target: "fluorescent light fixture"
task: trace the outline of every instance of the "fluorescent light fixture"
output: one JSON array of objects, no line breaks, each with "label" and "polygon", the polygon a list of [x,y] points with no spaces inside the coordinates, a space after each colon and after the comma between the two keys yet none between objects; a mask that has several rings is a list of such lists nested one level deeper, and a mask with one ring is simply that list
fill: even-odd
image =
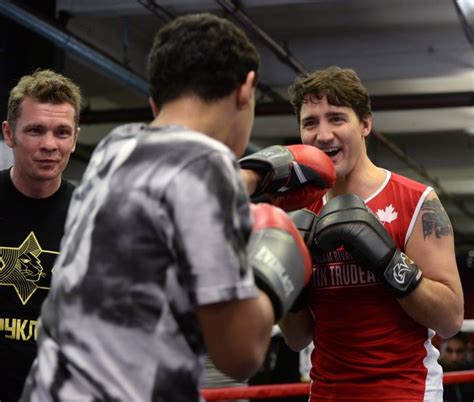
[{"label": "fluorescent light fixture", "polygon": [[467,20],[471,23],[474,23],[474,0],[457,0],[457,2],[459,6]]}]

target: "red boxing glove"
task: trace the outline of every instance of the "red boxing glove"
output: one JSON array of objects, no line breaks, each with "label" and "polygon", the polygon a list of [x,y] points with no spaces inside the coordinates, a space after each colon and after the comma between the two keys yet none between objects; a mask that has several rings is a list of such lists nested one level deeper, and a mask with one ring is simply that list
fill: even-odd
[{"label": "red boxing glove", "polygon": [[268,204],[251,204],[254,223],[253,230],[248,245],[249,261],[254,270],[256,285],[267,294],[272,302],[277,321],[289,311],[298,296],[309,281],[312,274],[312,265],[309,251],[299,231],[289,216],[281,209]]},{"label": "red boxing glove", "polygon": [[[303,206],[307,206],[323,198],[329,189],[330,188],[321,188],[315,184],[307,184],[288,191],[283,193],[269,194],[267,202],[279,207],[288,212],[304,209]],[[265,202],[264,197],[262,202]]]},{"label": "red boxing glove", "polygon": [[316,147],[309,145],[298,144],[287,146],[271,146],[239,160],[242,169],[248,169],[256,171],[261,177],[258,187],[251,197],[253,202],[267,202],[280,207],[286,211],[301,209],[323,197],[326,192],[333,186],[336,179],[333,163],[327,155]]}]

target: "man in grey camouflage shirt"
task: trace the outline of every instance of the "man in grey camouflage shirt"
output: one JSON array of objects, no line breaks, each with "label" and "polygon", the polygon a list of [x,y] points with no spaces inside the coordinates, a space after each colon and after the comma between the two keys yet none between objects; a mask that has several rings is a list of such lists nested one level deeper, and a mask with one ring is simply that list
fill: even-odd
[{"label": "man in grey camouflage shirt", "polygon": [[[257,185],[246,172],[246,190],[237,159],[247,145],[254,117],[255,87],[259,63],[257,52],[244,33],[229,21],[207,14],[181,16],[157,32],[149,57],[150,102],[155,118],[151,124],[130,124],[116,128],[98,145],[71,203],[50,293],[44,304],[40,318],[39,351],[21,397],[26,401],[178,401],[200,401],[199,391],[206,352],[221,371],[238,379],[248,378],[262,364],[270,339],[272,326],[292,302],[268,277],[264,293],[255,284],[256,271],[247,248],[253,227],[247,192]],[[279,271],[273,281],[283,281],[298,293],[304,283],[291,283],[296,264],[277,260]],[[285,214],[282,225],[295,232],[278,249],[291,246],[300,234]],[[309,262],[309,252],[293,247],[291,255]],[[275,307],[280,300],[286,308]]]}]

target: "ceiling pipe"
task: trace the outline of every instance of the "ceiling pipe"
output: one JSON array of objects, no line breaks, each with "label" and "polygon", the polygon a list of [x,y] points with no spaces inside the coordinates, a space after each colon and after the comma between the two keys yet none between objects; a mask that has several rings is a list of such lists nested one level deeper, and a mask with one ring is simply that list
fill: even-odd
[{"label": "ceiling pipe", "polygon": [[[170,12],[162,6],[158,4],[153,0],[137,0],[139,4],[146,8],[153,14],[166,23],[170,21],[176,17],[176,15]],[[276,102],[284,102],[285,100],[282,96],[275,91],[269,86],[261,82],[257,82],[257,87],[262,95],[267,97]]]},{"label": "ceiling pipe", "polygon": [[236,19],[246,28],[259,37],[275,54],[282,62],[288,65],[296,72],[303,75],[307,70],[304,65],[291,54],[290,51],[279,44],[261,28],[231,0],[215,0],[219,5]]},{"label": "ceiling pipe", "polygon": [[153,0],[137,0],[139,4],[140,4],[146,8],[153,14],[159,18],[165,23],[170,21],[175,18],[175,15],[170,12],[167,10],[162,6],[158,4]]},{"label": "ceiling pipe", "polygon": [[29,12],[7,0],[2,0],[0,3],[0,13],[6,17],[45,38],[51,41],[59,47],[76,55],[89,64],[97,66],[108,75],[114,77],[124,84],[145,95],[149,95],[148,84],[144,79],[98,51],[94,49],[67,33]]}]

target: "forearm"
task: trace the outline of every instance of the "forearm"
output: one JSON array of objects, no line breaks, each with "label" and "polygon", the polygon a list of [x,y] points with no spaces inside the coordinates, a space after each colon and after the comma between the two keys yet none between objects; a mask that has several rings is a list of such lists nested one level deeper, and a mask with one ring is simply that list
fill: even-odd
[{"label": "forearm", "polygon": [[198,316],[203,333],[209,355],[217,368],[233,378],[240,380],[246,379],[253,375],[263,363],[269,345],[273,325],[275,319],[271,302],[265,292],[259,292],[259,297],[243,300],[236,300],[228,302],[198,307]]},{"label": "forearm", "polygon": [[295,313],[287,313],[278,323],[286,343],[293,351],[299,351],[305,348],[312,341],[313,325],[313,319],[308,307]]},{"label": "forearm", "polygon": [[462,326],[464,314],[464,307],[462,293],[461,289],[453,289],[458,284],[448,285],[429,279],[425,277],[414,291],[406,297],[397,299],[400,305],[408,315],[409,315],[417,322],[425,327],[433,329],[437,334],[443,338],[447,338],[455,334]]}]

